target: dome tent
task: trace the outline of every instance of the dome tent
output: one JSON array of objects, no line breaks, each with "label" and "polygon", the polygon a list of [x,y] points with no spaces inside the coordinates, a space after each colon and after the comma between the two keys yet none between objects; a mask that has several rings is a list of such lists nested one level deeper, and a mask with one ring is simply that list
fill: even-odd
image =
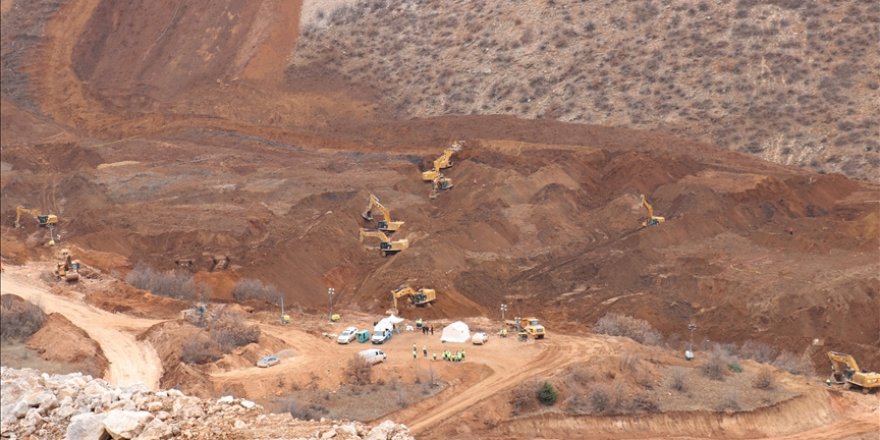
[{"label": "dome tent", "polygon": [[460,321],[456,321],[443,329],[441,336],[441,342],[466,343],[470,338],[469,327],[464,323]]}]

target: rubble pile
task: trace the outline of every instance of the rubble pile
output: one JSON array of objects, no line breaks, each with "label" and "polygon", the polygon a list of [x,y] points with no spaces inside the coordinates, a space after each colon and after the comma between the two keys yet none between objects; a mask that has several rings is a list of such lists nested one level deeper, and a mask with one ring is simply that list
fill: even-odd
[{"label": "rubble pile", "polygon": [[192,439],[232,439],[263,438],[286,439],[330,439],[409,440],[413,438],[405,426],[386,421],[372,428],[357,422],[305,421],[295,419],[287,414],[265,414],[261,406],[251,401],[227,396],[214,400],[209,400],[188,396],[175,389],[154,392],[139,384],[121,388],[112,386],[106,381],[77,373],[62,375],[51,375],[33,370],[0,367],[0,401],[0,438],[66,438],[72,440],[130,439],[155,440],[175,438]]}]

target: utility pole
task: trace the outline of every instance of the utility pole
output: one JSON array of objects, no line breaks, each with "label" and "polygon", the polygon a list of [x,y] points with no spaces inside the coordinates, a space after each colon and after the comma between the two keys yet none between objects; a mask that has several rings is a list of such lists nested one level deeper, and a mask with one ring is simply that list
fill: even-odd
[{"label": "utility pole", "polygon": [[329,308],[330,312],[328,318],[332,323],[333,307],[333,297],[335,293],[335,289],[331,287],[332,288],[328,288],[329,304]]},{"label": "utility pole", "polygon": [[506,321],[505,320],[505,314],[508,309],[508,308],[507,304],[503,304],[503,302],[500,307],[502,318],[502,322]]}]

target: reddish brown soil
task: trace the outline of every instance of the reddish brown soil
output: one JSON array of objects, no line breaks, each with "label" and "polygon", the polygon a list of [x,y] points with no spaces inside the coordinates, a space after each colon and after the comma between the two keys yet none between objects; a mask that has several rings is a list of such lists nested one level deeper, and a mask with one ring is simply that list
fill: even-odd
[{"label": "reddish brown soil", "polygon": [[68,319],[58,313],[52,313],[48,317],[42,328],[28,339],[27,346],[39,353],[42,358],[47,361],[69,364],[77,364],[83,373],[96,377],[102,377],[108,366],[108,362],[101,348],[85,331],[71,323]]},{"label": "reddish brown soil", "polygon": [[[284,291],[289,306],[313,313],[327,310],[326,288],[336,287],[336,306],[379,314],[390,306],[390,289],[405,283],[438,289],[439,301],[427,310],[402,309],[405,316],[430,318],[493,315],[504,301],[513,314],[536,314],[552,327],[578,333],[609,310],[643,318],[666,334],[685,336],[688,321],[699,324],[698,338],[729,342],[757,340],[800,353],[808,349],[823,369],[822,352],[828,349],[852,352],[869,368],[879,369],[880,294],[880,188],[874,184],[784,167],[655,131],[643,131],[494,116],[391,120],[369,89],[314,71],[283,79],[284,59],[294,44],[297,4],[270,15],[274,2],[215,2],[210,6],[77,0],[28,16],[41,31],[21,51],[9,52],[26,34],[15,27],[3,34],[4,59],[27,60],[3,75],[3,126],[14,130],[3,135],[2,215],[5,258],[24,259],[31,253],[6,242],[40,244],[45,231],[29,223],[22,230],[11,229],[15,205],[34,206],[60,215],[62,243],[102,253],[94,267],[110,272],[142,262],[168,270],[182,257],[204,262],[205,255],[230,255],[230,276],[203,275],[216,282],[215,298],[226,298],[230,283],[239,277],[258,277]],[[387,259],[357,241],[360,213],[372,191],[406,224],[396,236],[410,239],[411,249]],[[418,164],[441,151],[453,139],[466,139],[466,146],[448,173],[456,187],[433,201],[428,199],[429,187],[419,179]],[[639,230],[645,212],[637,206],[639,193],[646,193],[666,224]],[[5,23],[27,10],[13,8],[3,14]]]}]

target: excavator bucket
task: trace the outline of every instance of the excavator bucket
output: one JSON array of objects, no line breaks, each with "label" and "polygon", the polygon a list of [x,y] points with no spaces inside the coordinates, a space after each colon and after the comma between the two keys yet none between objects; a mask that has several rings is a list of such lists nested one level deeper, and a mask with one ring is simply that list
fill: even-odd
[{"label": "excavator bucket", "polygon": [[371,216],[371,211],[369,208],[368,210],[361,213],[361,217],[366,221],[372,221],[373,219],[372,214]]}]

